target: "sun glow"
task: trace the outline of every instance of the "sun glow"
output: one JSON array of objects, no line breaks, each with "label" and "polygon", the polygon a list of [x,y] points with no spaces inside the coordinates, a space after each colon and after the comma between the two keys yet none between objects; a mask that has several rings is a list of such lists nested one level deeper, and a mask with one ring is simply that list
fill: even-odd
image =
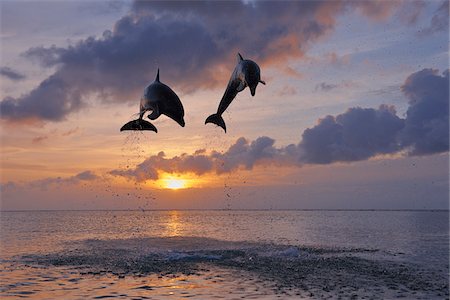
[{"label": "sun glow", "polygon": [[180,189],[187,188],[187,180],[181,178],[173,177],[169,177],[165,179],[163,179],[163,186],[168,189],[172,189],[175,190]]},{"label": "sun glow", "polygon": [[195,188],[201,188],[207,186],[209,187],[210,182],[209,178],[200,178],[196,175],[192,173],[169,173],[164,172],[160,173],[160,177],[157,181],[153,183],[148,183],[157,188],[164,189],[175,190]]}]

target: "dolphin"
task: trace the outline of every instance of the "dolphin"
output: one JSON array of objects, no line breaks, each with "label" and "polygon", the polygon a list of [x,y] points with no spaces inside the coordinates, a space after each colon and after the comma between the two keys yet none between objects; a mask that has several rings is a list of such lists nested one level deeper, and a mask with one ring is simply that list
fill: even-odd
[{"label": "dolphin", "polygon": [[142,119],[146,111],[152,111],[147,117],[151,120],[156,120],[162,113],[177,122],[180,126],[185,127],[184,114],[184,108],[179,98],[171,88],[160,81],[159,76],[159,68],[155,80],[155,81],[144,89],[144,93],[140,101],[140,110],[138,119],[130,121],[121,127],[120,131],[129,130],[149,130],[157,132],[157,128],[151,123]]},{"label": "dolphin", "polygon": [[224,121],[222,115],[234,99],[238,93],[245,89],[248,85],[251,95],[254,96],[258,83],[267,84],[260,79],[260,68],[254,61],[245,59],[238,52],[237,57],[237,64],[232,74],[227,87],[218,107],[217,113],[211,115],[205,120],[205,124],[209,123],[213,123],[223,128],[226,133],[226,126]]}]

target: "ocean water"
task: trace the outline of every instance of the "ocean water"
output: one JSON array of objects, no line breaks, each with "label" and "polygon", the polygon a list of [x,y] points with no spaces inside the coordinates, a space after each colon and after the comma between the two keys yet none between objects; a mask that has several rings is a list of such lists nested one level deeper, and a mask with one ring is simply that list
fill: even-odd
[{"label": "ocean water", "polygon": [[172,298],[217,299],[383,299],[389,298],[422,299],[448,299],[449,245],[449,211],[223,211],[65,211],[1,212],[0,299],[168,299]]}]

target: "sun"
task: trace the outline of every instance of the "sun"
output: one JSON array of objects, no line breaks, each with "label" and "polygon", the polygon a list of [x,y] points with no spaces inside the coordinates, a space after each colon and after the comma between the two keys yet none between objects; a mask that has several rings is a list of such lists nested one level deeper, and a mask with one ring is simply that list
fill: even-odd
[{"label": "sun", "polygon": [[180,189],[185,187],[186,185],[186,181],[182,179],[167,179],[166,182],[166,187],[170,189]]},{"label": "sun", "polygon": [[164,187],[168,189],[176,190],[186,188],[187,186],[187,181],[183,179],[179,178],[169,177],[171,178],[164,179]]}]

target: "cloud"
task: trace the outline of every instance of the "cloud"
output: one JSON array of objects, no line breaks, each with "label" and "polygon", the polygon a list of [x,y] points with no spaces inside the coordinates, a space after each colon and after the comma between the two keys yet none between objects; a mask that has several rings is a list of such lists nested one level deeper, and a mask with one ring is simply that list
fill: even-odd
[{"label": "cloud", "polygon": [[295,145],[279,148],[274,147],[275,140],[268,137],[260,137],[250,143],[246,138],[241,137],[223,153],[214,151],[208,154],[203,150],[198,150],[192,154],[184,154],[167,159],[163,151],[148,158],[140,164],[135,169],[119,170],[112,170],[110,174],[134,179],[138,181],[153,180],[158,180],[160,172],[175,173],[193,173],[197,175],[201,175],[211,172],[218,174],[228,173],[240,169],[252,170],[256,165],[267,165],[272,164],[288,166],[298,164],[297,155],[297,149]]},{"label": "cloud", "polygon": [[300,159],[305,163],[322,164],[326,164],[339,161],[355,161],[364,160],[376,155],[397,152],[399,149],[396,142],[396,136],[400,129],[404,128],[404,121],[397,116],[394,107],[383,105],[376,109],[369,108],[365,109],[357,107],[348,109],[346,112],[337,116],[327,116],[319,121],[317,125],[304,131],[302,135],[302,140],[299,146],[302,152]]},{"label": "cloud", "polygon": [[[334,29],[337,16],[350,7],[356,6],[363,14],[379,19],[393,9],[394,5],[389,5],[384,1],[367,4],[349,1],[294,1],[281,4],[270,1],[251,2],[227,1],[216,3],[205,1],[186,2],[182,1],[136,1],[129,13],[116,22],[113,29],[105,31],[102,37],[90,37],[67,47],[34,47],[25,52],[25,57],[38,60],[43,66],[56,68],[56,72],[29,93],[16,98],[6,97],[0,104],[0,117],[7,120],[33,119],[55,122],[65,120],[67,116],[87,106],[87,97],[94,95],[103,103],[137,101],[144,87],[154,78],[156,68],[161,67],[161,80],[174,87],[176,91],[191,92],[201,89],[214,88],[226,81],[233,67],[235,54],[239,51],[246,57],[254,59],[264,68],[270,66],[276,67],[283,66],[291,59],[301,58],[310,46],[319,39],[324,37]],[[295,70],[283,68],[280,72],[289,72],[299,77]]]},{"label": "cloud", "polygon": [[350,162],[366,160],[379,155],[402,153],[411,156],[448,152],[449,148],[449,72],[445,71],[441,77],[436,70],[424,69],[409,76],[401,88],[410,103],[405,118],[398,117],[394,106],[382,105],[376,109],[356,107],[350,108],[345,112],[336,116],[329,115],[320,119],[316,125],[303,131],[301,142],[283,147],[275,147],[275,140],[269,137],[260,137],[250,142],[242,136],[223,153],[213,151],[209,153],[202,149],[190,154],[184,154],[170,158],[165,157],[164,152],[151,156],[134,168],[123,170],[111,170],[110,175],[127,177],[138,181],[157,180],[160,172],[175,173],[193,173],[197,175],[208,173],[224,174],[241,169],[250,170],[257,166],[266,166],[273,165],[287,167],[298,167],[304,164],[330,164],[336,162]]},{"label": "cloud", "polygon": [[15,121],[23,119],[33,119],[53,121],[59,121],[64,120],[66,115],[79,110],[85,105],[82,100],[82,91],[65,81],[58,72],[42,82],[39,87],[33,90],[28,94],[17,99],[10,97],[6,97],[0,104],[0,110],[1,118]]},{"label": "cloud", "polygon": [[321,83],[316,85],[315,90],[316,91],[325,91],[325,92],[329,91],[338,87],[339,86],[335,84],[325,83],[327,82],[323,82]]},{"label": "cloud", "polygon": [[37,144],[38,144],[46,140],[54,139],[60,137],[67,137],[72,136],[77,134],[82,130],[78,126],[71,129],[61,132],[60,132],[56,129],[51,131],[44,135],[40,135],[35,137],[31,140],[32,143]]},{"label": "cloud", "polygon": [[328,116],[320,120],[317,125],[304,131],[302,135],[302,140],[299,146],[302,152],[301,160],[306,163],[312,163],[325,164],[340,161],[352,161],[363,160],[379,154],[395,153],[401,150],[406,151],[408,155],[422,155],[446,152],[449,148],[449,72],[445,71],[441,77],[437,70],[429,69],[424,69],[410,75],[400,89],[408,99],[409,107],[406,114],[406,118],[402,119],[397,116],[393,106],[382,105],[379,109],[372,109],[352,108],[337,116]]},{"label": "cloud", "polygon": [[341,87],[348,88],[349,88],[357,86],[357,83],[350,81],[342,81],[339,83],[335,83],[337,84],[324,82],[316,85],[314,91],[322,91],[327,92],[337,88],[343,88]]},{"label": "cloud", "polygon": [[438,73],[438,70],[430,69],[424,69],[410,75],[406,80],[404,84],[401,88],[404,93],[409,99],[409,107],[406,114],[405,126],[400,135],[402,145],[409,148],[410,155],[421,155],[437,153],[448,151],[449,147],[449,70],[445,71],[441,77]]},{"label": "cloud", "polygon": [[71,178],[71,179],[85,181],[89,181],[94,180],[98,178],[99,177],[92,172],[93,171],[88,170],[80,173],[79,173]]},{"label": "cloud", "polygon": [[0,193],[6,193],[15,191],[18,188],[18,184],[14,182],[10,181],[9,181],[5,183],[0,183]]},{"label": "cloud", "polygon": [[43,179],[33,181],[29,183],[30,187],[35,188],[46,189],[50,186],[53,185],[72,184],[76,184],[82,182],[92,181],[97,179],[99,178],[96,174],[89,170],[85,171],[69,177],[51,177]]},{"label": "cloud", "polygon": [[77,125],[77,127],[70,129],[67,131],[61,133],[61,136],[69,136],[77,134],[79,131],[80,133],[80,129]]},{"label": "cloud", "polygon": [[38,136],[32,139],[32,143],[36,144],[40,143],[45,140],[49,138],[48,136]]},{"label": "cloud", "polygon": [[15,193],[19,190],[26,188],[38,189],[42,190],[46,190],[50,187],[54,187],[58,188],[64,185],[73,185],[78,184],[84,182],[88,182],[96,180],[101,178],[93,172],[88,170],[69,177],[50,177],[29,182],[23,183],[12,182],[0,183],[0,193]]},{"label": "cloud", "polygon": [[26,76],[8,67],[0,67],[0,75],[14,81],[17,81],[22,80],[26,78]]}]

